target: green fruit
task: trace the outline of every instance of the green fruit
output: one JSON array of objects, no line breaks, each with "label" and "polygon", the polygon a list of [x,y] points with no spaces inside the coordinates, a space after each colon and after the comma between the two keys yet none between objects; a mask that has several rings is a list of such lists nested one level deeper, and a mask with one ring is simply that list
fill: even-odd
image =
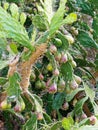
[{"label": "green fruit", "polygon": [[53,67],[51,63],[49,63],[46,68],[47,68],[48,71],[53,71]]},{"label": "green fruit", "polygon": [[46,83],[43,81],[41,81],[41,89],[45,89],[46,87]]},{"label": "green fruit", "polygon": [[1,102],[0,107],[2,110],[10,109],[11,107],[11,103],[8,103],[7,100],[5,100]]},{"label": "green fruit", "polygon": [[75,81],[78,83],[76,84],[80,84],[82,81],[80,77],[75,75]]},{"label": "green fruit", "polygon": [[62,46],[62,42],[59,38],[55,38],[54,43],[57,47],[61,47]]},{"label": "green fruit", "polygon": [[35,84],[35,88],[37,89],[41,89],[42,85],[40,80],[38,80]]}]

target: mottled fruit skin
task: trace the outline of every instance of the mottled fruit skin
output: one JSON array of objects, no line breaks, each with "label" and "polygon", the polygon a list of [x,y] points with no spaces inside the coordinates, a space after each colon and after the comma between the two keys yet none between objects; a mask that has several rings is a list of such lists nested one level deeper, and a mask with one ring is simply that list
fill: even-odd
[{"label": "mottled fruit skin", "polygon": [[49,49],[52,54],[55,54],[57,51],[57,49],[55,45],[51,45]]},{"label": "mottled fruit skin", "polygon": [[1,102],[0,105],[1,110],[4,110],[12,108],[11,107],[11,103],[8,103],[7,100],[5,100]]},{"label": "mottled fruit skin", "polygon": [[42,120],[43,118],[43,114],[40,112],[37,113],[37,118],[38,120]]},{"label": "mottled fruit skin", "polygon": [[68,60],[67,54],[62,54],[61,59],[61,63],[66,63]]},{"label": "mottled fruit skin", "polygon": [[95,125],[97,120],[97,118],[93,115],[88,119],[90,119],[90,123],[91,125]]},{"label": "mottled fruit skin", "polygon": [[49,87],[48,92],[51,94],[55,94],[57,91],[57,84],[55,82]]},{"label": "mottled fruit skin", "polygon": [[55,56],[55,60],[59,62],[60,62],[62,54],[61,56],[61,53],[57,53]]},{"label": "mottled fruit skin", "polygon": [[70,44],[73,44],[74,42],[74,38],[70,35],[65,35],[66,38]]},{"label": "mottled fruit skin", "polygon": [[17,112],[21,112],[21,106],[17,104],[16,104],[14,108],[14,111]]},{"label": "mottled fruit skin", "polygon": [[40,72],[39,77],[39,79],[42,80],[44,79],[44,77]]},{"label": "mottled fruit skin", "polygon": [[76,81],[74,80],[72,80],[70,84],[70,88],[73,89],[73,90],[78,88],[78,85]]},{"label": "mottled fruit skin", "polygon": [[69,106],[68,102],[64,102],[63,106],[62,107],[63,110],[68,110]]},{"label": "mottled fruit skin", "polygon": [[59,70],[56,68],[53,73],[55,76],[59,76]]}]

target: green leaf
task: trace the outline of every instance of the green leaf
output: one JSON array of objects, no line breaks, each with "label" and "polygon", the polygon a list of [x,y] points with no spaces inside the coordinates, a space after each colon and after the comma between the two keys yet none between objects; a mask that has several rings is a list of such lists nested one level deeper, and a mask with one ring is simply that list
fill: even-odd
[{"label": "green leaf", "polygon": [[76,103],[74,110],[74,114],[78,116],[78,115],[82,114],[82,109],[84,104],[88,98],[89,97],[84,97],[86,98],[83,98]]},{"label": "green leaf", "polygon": [[93,24],[92,25],[94,30],[97,35],[98,35],[98,16],[96,16],[93,20]]},{"label": "green leaf", "polygon": [[0,39],[0,48],[1,50],[5,50],[6,48],[7,43],[5,39],[1,38]]},{"label": "green leaf", "polygon": [[98,45],[90,35],[86,32],[82,30],[80,30],[78,35],[77,38],[77,39],[80,43],[82,45],[85,47],[93,48],[98,49]]},{"label": "green leaf", "polygon": [[41,31],[45,31],[47,29],[47,25],[46,20],[43,15],[39,14],[41,15],[37,14],[33,17],[33,19],[32,20],[35,27],[37,28]]},{"label": "green leaf", "polygon": [[83,83],[86,95],[89,97],[92,103],[94,102],[95,95],[95,91],[93,89],[89,88],[89,86],[85,83]]},{"label": "green leaf", "polygon": [[7,78],[1,77],[0,78],[0,85],[4,85],[8,80]]},{"label": "green leaf", "polygon": [[54,109],[58,110],[62,105],[64,101],[65,95],[65,93],[58,93],[55,97],[55,99],[53,101],[53,106],[52,104],[53,108]]},{"label": "green leaf", "polygon": [[19,97],[21,93],[21,89],[19,84],[20,78],[19,74],[16,72],[10,77],[9,78],[9,85],[6,90],[8,95],[8,96],[12,97],[10,96],[14,96],[18,98]]},{"label": "green leaf", "polygon": [[34,48],[30,42],[28,35],[25,29],[16,19],[12,18],[10,14],[8,14],[0,5],[0,32],[1,34],[3,30],[3,34],[6,35],[7,38],[11,38],[18,43],[30,49],[30,50],[34,50]]},{"label": "green leaf", "polygon": [[74,122],[72,118],[73,117],[67,117],[69,118],[64,118],[62,121],[62,127],[66,130],[71,130],[72,126],[74,123]]},{"label": "green leaf", "polygon": [[65,80],[72,80],[72,77],[73,71],[72,67],[68,61],[67,63],[63,63],[61,66],[61,71],[62,75],[67,79]]},{"label": "green leaf", "polygon": [[5,60],[6,61],[0,60],[0,70],[6,67],[7,65],[8,67],[9,61]]},{"label": "green leaf", "polygon": [[87,125],[85,126],[83,126],[78,129],[81,130],[98,130],[98,125],[94,126],[89,125],[91,126]]},{"label": "green leaf", "polygon": [[72,100],[77,93],[84,90],[83,88],[78,88],[73,91],[72,92],[72,93],[66,95],[66,101],[69,102]]},{"label": "green leaf", "polygon": [[60,130],[61,126],[61,122],[59,121],[55,123],[54,123],[49,130]]},{"label": "green leaf", "polygon": [[52,18],[51,21],[49,35],[50,37],[57,31],[62,24],[63,17],[65,12],[65,3],[68,1],[66,0],[62,0],[60,4],[60,7],[59,8]]},{"label": "green leaf", "polygon": [[27,121],[23,126],[22,130],[37,130],[37,119],[36,115],[31,113],[31,116],[29,120],[27,120]]},{"label": "green leaf", "polygon": [[15,43],[11,43],[10,46],[10,48],[14,54],[17,54],[18,52],[17,47]]},{"label": "green leaf", "polygon": [[71,24],[76,21],[77,21],[77,14],[75,13],[71,13],[62,21],[62,25],[65,24]]}]

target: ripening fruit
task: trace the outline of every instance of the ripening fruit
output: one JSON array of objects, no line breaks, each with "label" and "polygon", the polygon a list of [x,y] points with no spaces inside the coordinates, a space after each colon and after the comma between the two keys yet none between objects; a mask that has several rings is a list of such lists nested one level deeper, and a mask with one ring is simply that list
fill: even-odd
[{"label": "ripening fruit", "polygon": [[68,61],[67,54],[62,54],[61,59],[61,63],[66,63]]},{"label": "ripening fruit", "polygon": [[62,104],[62,109],[64,110],[68,110],[69,106],[68,102],[64,102],[63,106]]},{"label": "ripening fruit", "polygon": [[90,118],[90,123],[91,125],[95,125],[97,120],[97,119],[93,114]]},{"label": "ripening fruit", "polygon": [[77,65],[75,61],[73,59],[71,62],[72,67],[75,68]]},{"label": "ripening fruit", "polygon": [[55,82],[49,87],[48,92],[51,94],[55,94],[57,91],[57,84]]},{"label": "ripening fruit", "polygon": [[61,58],[61,53],[57,53],[55,56],[56,61],[60,62]]},{"label": "ripening fruit", "polygon": [[21,106],[18,104],[16,104],[14,108],[14,111],[17,112],[21,112]]},{"label": "ripening fruit", "polygon": [[65,35],[66,38],[70,44],[73,44],[74,42],[74,38],[70,35]]},{"label": "ripening fruit", "polygon": [[23,98],[20,103],[21,105],[21,110],[22,112],[25,108],[25,104],[23,100]]},{"label": "ripening fruit", "polygon": [[39,77],[39,79],[42,80],[44,79],[44,77],[40,72]]},{"label": "ripening fruit", "polygon": [[38,120],[42,120],[43,118],[43,114],[41,112],[37,112],[37,118]]},{"label": "ripening fruit", "polygon": [[78,88],[78,85],[76,81],[74,80],[72,80],[70,84],[70,88],[74,90],[74,89]]},{"label": "ripening fruit", "polygon": [[80,77],[75,75],[75,81],[78,83],[76,84],[80,84],[82,81]]},{"label": "ripening fruit", "polygon": [[11,107],[11,103],[8,103],[6,99],[0,103],[0,108],[3,110],[10,109]]},{"label": "ripening fruit", "polygon": [[46,68],[47,68],[48,71],[53,71],[53,67],[51,63],[49,63]]},{"label": "ripening fruit", "polygon": [[75,106],[77,102],[77,99],[75,97],[72,103],[74,107]]},{"label": "ripening fruit", "polygon": [[62,42],[59,38],[55,38],[54,44],[58,47],[61,47],[62,46]]},{"label": "ripening fruit", "polygon": [[84,112],[81,116],[81,120],[82,120],[87,118],[87,116]]},{"label": "ripening fruit", "polygon": [[41,89],[42,85],[40,80],[38,80],[35,84],[35,88],[37,89]]},{"label": "ripening fruit", "polygon": [[65,88],[65,81],[62,79],[61,79],[58,84],[58,92],[63,92]]},{"label": "ripening fruit", "polygon": [[49,49],[51,53],[55,54],[57,51],[57,49],[55,45],[51,45]]},{"label": "ripening fruit", "polygon": [[55,76],[59,76],[59,70],[56,68],[53,73]]}]

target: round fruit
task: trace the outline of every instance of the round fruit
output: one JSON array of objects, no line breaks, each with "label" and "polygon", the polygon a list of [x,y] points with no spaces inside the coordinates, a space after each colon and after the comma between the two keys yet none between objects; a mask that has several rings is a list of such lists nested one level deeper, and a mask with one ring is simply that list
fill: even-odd
[{"label": "round fruit", "polygon": [[95,125],[97,120],[97,119],[93,114],[90,118],[90,123],[91,125]]},{"label": "round fruit", "polygon": [[41,89],[42,85],[40,80],[38,80],[35,84],[35,88],[40,89]]},{"label": "round fruit", "polygon": [[56,77],[57,76],[59,75],[59,70],[56,68],[53,73]]},{"label": "round fruit", "polygon": [[73,59],[71,62],[72,67],[75,68],[77,65],[75,61]]},{"label": "round fruit", "polygon": [[37,112],[37,118],[38,120],[42,120],[43,118],[43,114],[41,112]]},{"label": "round fruit", "polygon": [[55,56],[55,58],[59,63],[61,59],[61,53],[57,53]]},{"label": "round fruit", "polygon": [[67,54],[62,54],[61,59],[61,63],[66,63],[68,61]]},{"label": "round fruit", "polygon": [[70,84],[70,88],[74,90],[74,89],[78,88],[78,85],[75,80],[72,80]]},{"label": "round fruit", "polygon": [[57,47],[61,47],[62,45],[62,41],[60,39],[56,38],[55,37],[54,43]]},{"label": "round fruit", "polygon": [[47,70],[50,71],[54,70],[53,69],[53,67],[51,63],[50,62],[47,66]]},{"label": "round fruit", "polygon": [[46,87],[46,83],[43,81],[41,81],[41,89],[45,89]]},{"label": "round fruit", "polygon": [[44,77],[40,72],[39,77],[39,79],[42,80],[44,79]]},{"label": "round fruit", "polygon": [[0,108],[3,110],[10,109],[11,107],[11,103],[8,103],[7,100],[5,100],[0,103]]},{"label": "round fruit", "polygon": [[14,108],[14,111],[17,112],[21,112],[21,108],[20,105],[16,104]]},{"label": "round fruit", "polygon": [[57,49],[55,45],[51,45],[50,48],[50,52],[54,54],[57,52]]},{"label": "round fruit", "polygon": [[55,94],[57,91],[57,84],[55,82],[49,87],[48,92],[51,94]]},{"label": "round fruit", "polygon": [[66,38],[70,44],[73,44],[74,42],[74,38],[70,35],[65,35]]},{"label": "round fruit", "polygon": [[77,99],[75,97],[72,104],[73,104],[74,107],[76,105],[77,101]]},{"label": "round fruit", "polygon": [[63,110],[68,110],[69,106],[68,102],[64,102],[63,106],[62,107]]},{"label": "round fruit", "polygon": [[76,84],[80,84],[82,81],[80,77],[75,75],[75,81],[78,83]]},{"label": "round fruit", "polygon": [[65,88],[65,81],[62,79],[61,79],[58,84],[58,92],[63,92]]},{"label": "round fruit", "polygon": [[84,112],[81,116],[81,120],[82,120],[87,118],[87,116]]}]

